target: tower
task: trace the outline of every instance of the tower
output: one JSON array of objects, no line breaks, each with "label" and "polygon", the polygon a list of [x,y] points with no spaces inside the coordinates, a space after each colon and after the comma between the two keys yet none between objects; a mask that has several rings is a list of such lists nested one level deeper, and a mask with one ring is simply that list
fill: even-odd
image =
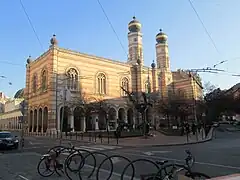
[{"label": "tower", "polygon": [[169,92],[172,91],[172,74],[170,68],[169,56],[168,49],[167,36],[165,33],[164,34],[160,28],[160,32],[156,35],[156,52],[157,66],[159,87],[160,95],[162,98],[166,98],[169,96]]},{"label": "tower", "polygon": [[134,65],[138,62],[136,61],[140,61],[140,64],[143,64],[143,52],[142,37],[141,28],[141,24],[137,19],[136,21],[136,17],[133,17],[133,19],[128,25],[128,31],[129,29],[128,36],[128,40],[129,44],[128,46],[129,52],[128,63]]}]

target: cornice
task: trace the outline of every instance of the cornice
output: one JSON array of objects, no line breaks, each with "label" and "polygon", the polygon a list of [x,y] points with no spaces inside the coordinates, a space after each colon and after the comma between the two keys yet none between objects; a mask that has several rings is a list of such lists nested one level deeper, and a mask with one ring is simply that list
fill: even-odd
[{"label": "cornice", "polygon": [[83,53],[82,53],[75,51],[69,49],[61,48],[58,47],[59,52],[65,53],[67,54],[74,55],[82,57],[89,58],[97,60],[106,62],[120,65],[127,67],[131,67],[132,66],[126,63],[128,62],[122,62],[117,60],[109,59],[97,56],[87,54]]},{"label": "cornice", "polygon": [[33,61],[30,63],[30,67],[35,64],[39,61],[45,57],[50,53],[52,49],[48,49],[47,51],[42,54]]}]

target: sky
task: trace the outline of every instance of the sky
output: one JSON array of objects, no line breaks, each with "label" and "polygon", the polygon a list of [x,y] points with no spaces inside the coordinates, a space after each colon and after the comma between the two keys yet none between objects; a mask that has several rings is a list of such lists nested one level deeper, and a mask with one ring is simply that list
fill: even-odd
[{"label": "sky", "polygon": [[[4,76],[7,78],[0,78],[0,90],[10,97],[14,95],[17,90],[25,87],[25,80],[26,60],[29,55],[36,58],[49,48],[49,41],[52,35],[56,33],[60,48],[61,47],[74,50],[81,52],[118,60],[123,62],[127,60],[128,42],[127,37],[128,29],[126,28],[134,15],[142,24],[144,59],[145,65],[150,65],[152,61],[156,59],[155,48],[155,37],[161,27],[168,36],[171,70],[184,69],[190,69],[211,67],[215,64],[227,59],[228,61],[216,67],[227,71],[227,73],[214,74],[208,73],[200,73],[203,82],[209,82],[223,89],[229,88],[239,82],[240,77],[234,77],[230,74],[240,74],[240,13],[239,9],[240,5],[240,0],[192,0],[192,2],[215,44],[216,48],[214,46],[187,0],[116,0],[112,1],[108,0],[100,0],[100,1],[120,40],[123,45],[123,49],[107,20],[97,0],[21,0],[38,36],[38,40],[25,14],[21,5],[20,0],[11,1],[7,0],[1,0],[0,5],[0,21],[1,25],[0,32],[0,76]],[[10,81],[13,85],[8,85]]]}]

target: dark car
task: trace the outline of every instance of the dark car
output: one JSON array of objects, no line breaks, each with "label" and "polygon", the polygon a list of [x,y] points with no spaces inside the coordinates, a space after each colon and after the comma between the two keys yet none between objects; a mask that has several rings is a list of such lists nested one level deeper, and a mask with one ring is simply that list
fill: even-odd
[{"label": "dark car", "polygon": [[0,133],[0,149],[18,149],[19,142],[17,138],[17,136],[15,136],[10,132],[3,131],[1,132]]}]

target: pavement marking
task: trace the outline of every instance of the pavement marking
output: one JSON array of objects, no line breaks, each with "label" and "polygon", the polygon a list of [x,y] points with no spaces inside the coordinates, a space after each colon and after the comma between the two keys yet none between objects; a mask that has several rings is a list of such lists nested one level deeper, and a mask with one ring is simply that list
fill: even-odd
[{"label": "pavement marking", "polygon": [[[98,171],[103,172],[108,173],[108,174],[112,172],[110,171],[105,169],[101,169]],[[116,176],[121,177],[121,174],[117,173],[113,171],[112,174]],[[132,179],[132,178],[131,176],[125,175],[124,174],[124,179]],[[93,168],[95,167],[87,164],[83,165],[89,168]],[[133,178],[134,180],[141,180],[138,178]]]},{"label": "pavement marking", "polygon": [[[162,154],[167,153],[173,152],[171,151],[146,151],[148,152],[143,152],[143,154],[151,156],[155,154],[156,153],[164,153]],[[143,151],[138,151],[141,152]]]},{"label": "pavement marking", "polygon": [[[151,156],[139,154],[137,154],[126,152],[120,152],[123,154],[134,156],[138,156],[142,157],[151,158],[162,160],[168,160],[172,161],[185,162],[184,160],[175,159],[173,158],[169,158],[157,156]],[[240,167],[238,167],[227,165],[217,164],[205,162],[195,162],[196,164],[205,165],[219,167],[231,169],[235,169],[240,170]],[[115,153],[113,150],[112,153]]]},{"label": "pavement marking", "polygon": [[53,145],[49,146],[51,145],[47,146],[38,146],[23,148],[27,150],[41,148],[51,148],[52,146]]},{"label": "pavement marking", "polygon": [[30,180],[29,179],[21,175],[17,175],[22,179],[26,180]]},{"label": "pavement marking", "polygon": [[29,140],[29,144],[34,145],[39,145],[44,143],[34,143],[30,141]]},{"label": "pavement marking", "polygon": [[[91,152],[99,151],[110,150],[121,148],[122,147],[117,146],[113,146],[109,145],[110,146],[104,145],[98,145],[86,146],[82,145],[84,146],[78,146],[74,148],[78,150],[79,150],[80,153],[86,153],[84,150]],[[71,154],[68,152],[62,152],[64,153],[60,153],[67,156]]]}]

